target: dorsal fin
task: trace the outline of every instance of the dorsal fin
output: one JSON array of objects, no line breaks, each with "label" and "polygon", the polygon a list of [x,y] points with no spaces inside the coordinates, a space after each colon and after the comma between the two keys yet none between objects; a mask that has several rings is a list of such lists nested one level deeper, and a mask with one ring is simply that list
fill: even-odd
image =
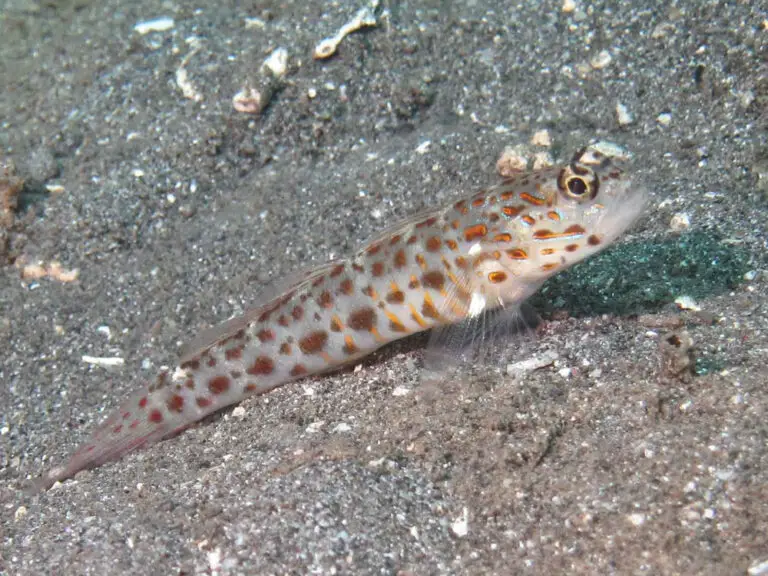
[{"label": "dorsal fin", "polygon": [[242,314],[229,319],[221,323],[202,330],[193,339],[182,346],[179,353],[179,363],[182,364],[194,358],[217,343],[235,334],[246,327],[261,315],[266,310],[274,307],[282,296],[290,291],[299,291],[305,286],[310,284],[318,277],[328,272],[339,265],[344,264],[344,260],[333,260],[321,265],[302,270],[274,283],[263,290],[258,300],[264,303],[259,306],[248,309]]}]

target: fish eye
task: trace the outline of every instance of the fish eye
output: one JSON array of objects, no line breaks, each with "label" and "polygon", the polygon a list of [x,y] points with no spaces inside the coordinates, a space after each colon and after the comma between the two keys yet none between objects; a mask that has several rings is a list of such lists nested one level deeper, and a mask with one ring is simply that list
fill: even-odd
[{"label": "fish eye", "polygon": [[560,190],[567,198],[578,201],[587,201],[595,198],[598,192],[599,186],[599,181],[597,176],[592,169],[581,164],[573,163],[562,170],[558,179],[558,183]]}]

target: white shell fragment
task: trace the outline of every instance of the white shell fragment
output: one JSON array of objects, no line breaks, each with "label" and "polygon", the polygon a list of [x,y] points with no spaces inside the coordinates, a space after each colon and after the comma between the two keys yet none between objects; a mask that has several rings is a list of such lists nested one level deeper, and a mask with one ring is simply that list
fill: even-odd
[{"label": "white shell fragment", "polygon": [[264,61],[261,68],[262,72],[269,71],[274,77],[281,78],[286,74],[288,61],[288,52],[286,48],[280,47],[272,51],[270,55]]},{"label": "white shell fragment", "polygon": [[326,59],[333,55],[336,51],[338,46],[347,35],[360,29],[366,27],[372,27],[377,25],[377,21],[374,13],[370,6],[366,6],[358,10],[353,19],[340,28],[334,36],[326,38],[320,41],[315,48],[313,54],[313,59]]},{"label": "white shell fragment", "polygon": [[166,16],[162,16],[157,18],[137,23],[134,27],[134,31],[141,35],[145,35],[151,32],[161,31],[165,31],[173,28],[175,24],[174,19]]}]

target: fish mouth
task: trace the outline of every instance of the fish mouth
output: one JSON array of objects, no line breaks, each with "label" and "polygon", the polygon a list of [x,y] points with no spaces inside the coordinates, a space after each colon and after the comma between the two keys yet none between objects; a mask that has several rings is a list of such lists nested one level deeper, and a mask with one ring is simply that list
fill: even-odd
[{"label": "fish mouth", "polygon": [[595,227],[596,233],[602,240],[601,244],[605,246],[615,240],[629,229],[645,211],[649,202],[649,195],[646,188],[632,181],[630,181],[622,185],[621,189],[617,191],[616,197],[613,201],[615,205],[601,216]]}]

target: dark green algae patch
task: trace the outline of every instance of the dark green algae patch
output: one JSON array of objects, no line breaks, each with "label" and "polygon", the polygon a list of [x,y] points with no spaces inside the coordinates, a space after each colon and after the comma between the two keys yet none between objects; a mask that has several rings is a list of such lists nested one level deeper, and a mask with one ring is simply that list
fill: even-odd
[{"label": "dark green algae patch", "polygon": [[656,312],[683,294],[698,300],[732,290],[741,283],[754,258],[748,250],[738,245],[723,242],[722,238],[704,229],[656,242],[631,242],[614,246],[548,280],[530,302],[538,312],[546,316],[557,310],[565,309],[573,316],[592,316],[604,314],[631,315]]}]

